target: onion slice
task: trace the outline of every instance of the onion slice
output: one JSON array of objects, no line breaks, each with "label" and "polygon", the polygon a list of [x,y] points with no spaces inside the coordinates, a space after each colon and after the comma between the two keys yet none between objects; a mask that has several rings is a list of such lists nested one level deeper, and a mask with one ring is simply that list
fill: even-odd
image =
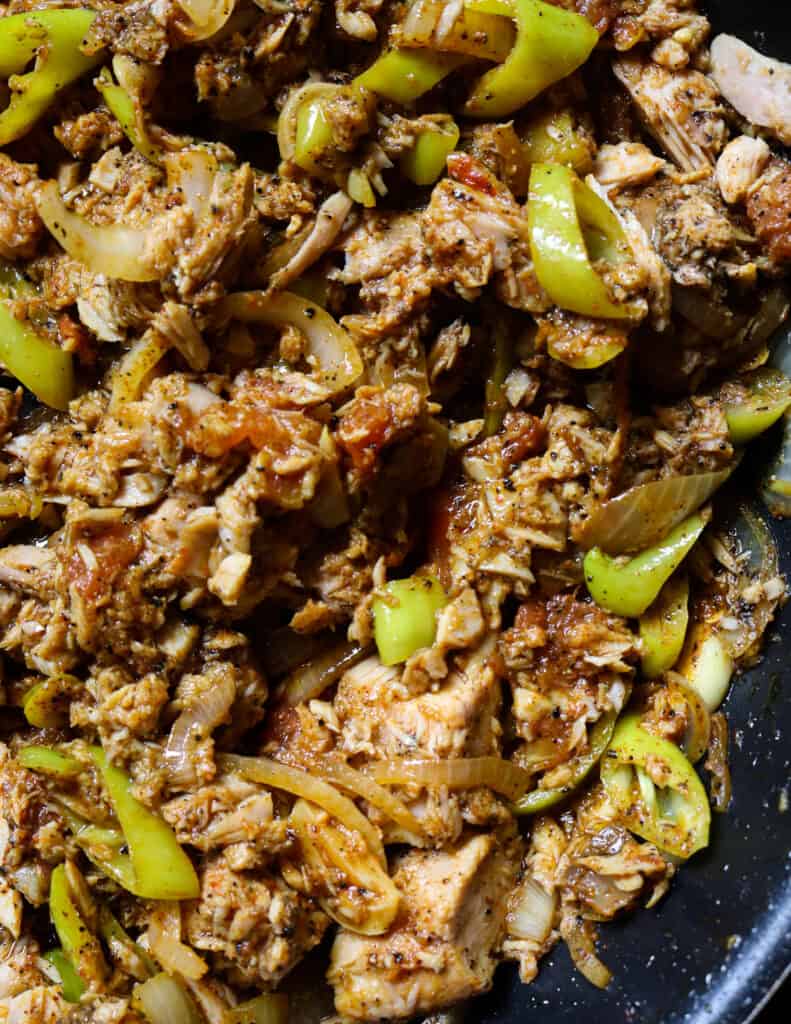
[{"label": "onion slice", "polygon": [[283,683],[279,694],[286,704],[292,707],[318,697],[321,693],[338,680],[343,673],[363,659],[369,653],[370,648],[345,641],[313,658],[293,671]]},{"label": "onion slice", "polygon": [[553,926],[557,904],[555,893],[548,892],[532,875],[525,875],[512,896],[507,917],[507,929],[509,936],[542,944],[548,937]]},{"label": "onion slice", "polygon": [[236,772],[253,782],[286,791],[320,806],[347,828],[360,833],[375,856],[384,865],[386,861],[382,844],[378,831],[359,810],[353,802],[341,794],[331,785],[306,771],[262,757],[253,757],[230,754],[222,754],[217,758],[222,771]]},{"label": "onion slice", "polygon": [[597,956],[595,950],[595,935],[593,923],[572,913],[563,916],[560,925],[561,935],[567,946],[575,966],[591,984],[601,989],[606,988],[612,978],[612,973]]},{"label": "onion slice", "polygon": [[224,677],[197,700],[192,702],[179,715],[172,727],[165,747],[163,757],[168,770],[170,784],[178,788],[188,788],[198,780],[195,764],[195,744],[207,738],[227,717],[236,696],[235,684],[231,678]]},{"label": "onion slice", "polygon": [[510,762],[498,757],[485,757],[442,760],[414,759],[393,760],[370,763],[365,769],[378,783],[393,785],[443,786],[452,789],[465,789],[480,786],[485,786],[513,801],[523,795],[531,785],[532,775]]},{"label": "onion slice", "polygon": [[188,18],[190,23],[189,27],[179,26],[183,35],[191,42],[203,41],[212,37],[224,27],[234,10],[236,0],[176,0],[177,5]]},{"label": "onion slice", "polygon": [[345,390],[357,380],[363,371],[363,364],[353,340],[323,308],[300,296],[289,292],[270,294],[259,291],[232,294],[224,300],[224,311],[229,317],[245,322],[265,323],[277,327],[295,326],[307,340],[309,355],[318,363],[318,379],[335,393]]},{"label": "onion slice", "polygon": [[95,273],[131,282],[146,282],[158,280],[163,276],[163,268],[157,266],[151,252],[152,243],[157,237],[156,221],[153,221],[144,227],[131,227],[120,224],[95,225],[69,209],[62,199],[56,181],[50,181],[43,184],[37,196],[37,209],[47,228],[69,255]]},{"label": "onion slice", "polygon": [[163,972],[134,987],[133,996],[133,1003],[140,1007],[151,1024],[201,1024],[201,1018],[191,997],[177,980]]},{"label": "onion slice", "polygon": [[735,466],[721,471],[665,478],[634,487],[616,497],[597,506],[578,530],[574,539],[585,549],[599,547],[610,555],[641,551],[657,543],[673,529],[699,509],[728,478]]},{"label": "onion slice", "polygon": [[208,965],[198,954],[180,940],[181,922],[180,911],[177,903],[172,904],[166,900],[165,905],[156,905],[151,915],[147,932],[150,952],[169,973],[197,981],[207,973]]}]

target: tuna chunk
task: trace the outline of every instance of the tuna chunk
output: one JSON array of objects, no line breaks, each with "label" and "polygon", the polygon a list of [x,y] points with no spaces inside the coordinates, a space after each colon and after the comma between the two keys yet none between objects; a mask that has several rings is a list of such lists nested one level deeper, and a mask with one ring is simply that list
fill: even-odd
[{"label": "tuna chunk", "polygon": [[337,1012],[345,1017],[370,1022],[404,1018],[435,1010],[486,991],[491,986],[498,952],[505,930],[506,897],[515,882],[520,857],[520,841],[487,834],[464,839],[456,845],[437,852],[412,851],[402,858],[393,879],[403,894],[402,910],[390,932],[382,937],[367,937],[340,930],[333,946],[328,979],[334,987]]}]

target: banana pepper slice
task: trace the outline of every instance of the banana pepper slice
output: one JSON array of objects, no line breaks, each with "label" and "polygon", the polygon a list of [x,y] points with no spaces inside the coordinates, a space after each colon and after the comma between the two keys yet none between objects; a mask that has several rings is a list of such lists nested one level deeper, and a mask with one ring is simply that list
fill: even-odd
[{"label": "banana pepper slice", "polygon": [[687,858],[708,845],[711,811],[704,787],[689,761],[676,745],[641,728],[639,714],[629,714],[619,722],[601,763],[601,778],[608,795],[625,826],[637,835],[653,843],[662,850],[674,856]]},{"label": "banana pepper slice", "polygon": [[465,111],[470,116],[492,118],[505,117],[517,111],[550,85],[568,76],[587,60],[599,40],[598,32],[584,16],[539,0],[466,0],[465,6],[471,11],[514,18],[517,28],[516,42],[506,60],[480,78],[466,104]]},{"label": "banana pepper slice", "polygon": [[[11,95],[9,104],[0,115],[0,145],[4,146],[24,135],[52,104],[58,92],[95,66],[101,58],[99,54],[87,54],[80,48],[96,15],[93,10],[75,9],[31,11],[0,19],[0,77],[7,79]],[[35,57],[36,63],[32,70],[23,74],[24,69]]]}]

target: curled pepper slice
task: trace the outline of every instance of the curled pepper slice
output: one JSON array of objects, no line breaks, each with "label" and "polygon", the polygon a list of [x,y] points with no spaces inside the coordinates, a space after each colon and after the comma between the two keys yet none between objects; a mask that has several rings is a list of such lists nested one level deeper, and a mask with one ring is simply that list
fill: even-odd
[{"label": "curled pepper slice", "polygon": [[[101,58],[99,54],[89,55],[82,52],[81,45],[96,15],[94,11],[81,9],[31,11],[0,19],[0,77],[7,78],[11,96],[8,106],[0,114],[0,145],[6,145],[24,135],[50,106],[59,91],[95,66]],[[35,57],[36,63],[32,70],[22,75],[23,70]]]},{"label": "curled pepper slice", "polygon": [[615,614],[630,618],[642,616],[655,600],[663,586],[687,555],[705,527],[707,518],[697,513],[679,525],[658,544],[625,561],[608,555],[599,548],[592,548],[584,558],[584,573],[588,591],[599,606]]},{"label": "curled pepper slice", "polygon": [[65,410],[74,393],[74,377],[72,356],[36,331],[32,326],[18,319],[14,314],[9,300],[23,299],[34,294],[34,288],[19,273],[9,267],[0,267],[0,363],[44,404],[60,410]]},{"label": "curled pepper slice", "polygon": [[610,799],[616,808],[622,821],[631,831],[672,855],[687,858],[708,845],[711,811],[704,787],[687,758],[675,745],[644,730],[637,714],[629,714],[619,722],[601,763],[601,778]]},{"label": "curled pepper slice", "polygon": [[124,772],[110,764],[104,751],[94,747],[92,754],[95,763],[101,774],[128,845],[135,881],[133,891],[144,898],[176,900],[196,898],[200,891],[199,882],[191,861],[178,842],[174,833],[162,818],[150,811],[132,795],[130,779]]},{"label": "curled pepper slice", "polygon": [[[52,872],[50,883],[49,906],[51,919],[61,945],[63,954],[84,983],[104,973],[106,966],[99,942],[85,923],[72,896],[66,865],[61,863]],[[80,875],[72,864],[70,870]]]},{"label": "curled pepper slice", "polygon": [[[531,171],[528,219],[531,250],[539,281],[552,300],[560,307],[586,316],[619,319],[635,316],[630,304],[613,302],[604,282],[592,265],[592,258],[616,259],[628,254],[628,245],[618,220],[603,200],[585,186],[569,167],[552,164],[535,164]],[[593,369],[614,357],[624,346],[620,345],[615,352],[606,351],[580,368]]]},{"label": "curled pepper slice", "polygon": [[567,797],[583,783],[601,759],[611,740],[617,719],[617,712],[612,711],[604,713],[590,730],[588,750],[576,759],[572,764],[572,772],[570,780],[563,786],[550,789],[535,789],[521,797],[513,806],[514,813],[518,815],[527,815],[540,813],[559,803]]},{"label": "curled pepper slice", "polygon": [[455,148],[460,136],[458,125],[450,118],[442,118],[438,116],[436,120],[425,125],[419,135],[413,148],[403,155],[400,162],[400,169],[404,175],[418,185],[432,185],[442,174],[446,166],[447,157]]},{"label": "curled pepper slice", "polygon": [[762,367],[725,387],[722,397],[731,443],[735,445],[746,444],[767,430],[784,414],[791,404],[791,379],[778,369]]},{"label": "curled pepper slice", "polygon": [[463,56],[441,54],[420,50],[392,49],[383,54],[364,72],[354,80],[354,84],[360,85],[385,98],[400,104],[410,104],[431,89],[466,60]]},{"label": "curled pepper slice", "polygon": [[429,576],[414,576],[407,579],[390,581],[373,601],[374,637],[382,663],[386,665],[393,665],[405,661],[419,649],[431,646],[436,634],[436,613],[447,604],[447,596],[443,587],[436,578]]},{"label": "curled pepper slice", "polygon": [[45,746],[29,746],[23,748],[18,752],[17,759],[22,766],[30,770],[58,778],[67,779],[74,778],[82,773],[84,769],[81,762],[53,748]]},{"label": "curled pepper slice", "polygon": [[470,10],[492,15],[500,15],[515,19],[517,28],[516,42],[505,61],[482,76],[466,104],[465,111],[470,116],[492,118],[508,116],[518,110],[549,86],[571,74],[587,60],[599,40],[599,34],[587,19],[575,13],[539,0],[466,0],[465,6]]},{"label": "curled pepper slice", "polygon": [[676,664],[683,648],[689,621],[688,601],[689,597],[689,583],[685,575],[670,578],[654,602],[640,618],[639,632],[643,645],[641,664],[644,676],[649,679],[658,677]]},{"label": "curled pepper slice", "polygon": [[119,123],[124,133],[136,149],[152,163],[159,163],[162,157],[162,150],[152,142],[148,134],[141,110],[127,91],[120,85],[115,82],[109,68],[105,67],[93,82],[109,109]]},{"label": "curled pepper slice", "polygon": [[43,959],[49,962],[57,972],[61,986],[63,998],[68,1002],[77,1003],[86,989],[85,984],[62,949],[56,948],[44,954]]}]

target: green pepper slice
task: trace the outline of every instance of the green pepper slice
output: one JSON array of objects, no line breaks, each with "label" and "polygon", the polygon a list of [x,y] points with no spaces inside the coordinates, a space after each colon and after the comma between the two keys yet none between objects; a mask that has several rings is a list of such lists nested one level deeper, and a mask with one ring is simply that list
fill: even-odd
[{"label": "green pepper slice", "polygon": [[[540,283],[554,303],[560,307],[586,316],[616,319],[626,319],[634,315],[634,309],[627,303],[617,303],[612,300],[604,282],[592,265],[591,259],[601,256],[620,258],[628,252],[628,246],[618,220],[603,200],[586,187],[569,167],[552,164],[535,164],[531,171],[528,210],[528,228],[535,269]],[[573,366],[578,369],[593,369],[608,361],[623,350],[624,344],[615,345],[611,343],[601,352],[593,352],[583,365]]]},{"label": "green pepper slice", "polygon": [[18,762],[24,767],[33,771],[63,779],[75,778],[85,770],[83,765],[77,760],[53,748],[45,746],[29,746],[20,749],[17,755]]},{"label": "green pepper slice", "polygon": [[[744,445],[766,431],[777,422],[791,405],[791,378],[777,369],[764,367],[745,375],[729,389],[726,384],[724,404],[724,409],[731,442],[735,445]],[[728,390],[741,392],[729,397]]]},{"label": "green pepper slice", "polygon": [[549,86],[571,74],[585,62],[599,41],[599,34],[587,19],[575,13],[539,0],[466,0],[465,6],[472,11],[513,18],[516,22],[517,36],[513,48],[505,61],[482,76],[464,107],[469,116],[492,118],[505,117],[517,111]]},{"label": "green pepper slice", "polygon": [[296,164],[311,174],[320,175],[323,171],[319,160],[334,146],[334,138],[331,126],[324,113],[324,106],[321,98],[316,98],[302,103],[298,111],[294,154],[293,159]]},{"label": "green pepper slice", "polygon": [[630,618],[636,618],[642,615],[656,599],[665,583],[682,562],[706,526],[706,517],[695,514],[675,528],[659,543],[627,561],[609,555],[597,547],[587,552],[583,565],[586,584],[590,595],[599,606],[615,614]]},{"label": "green pepper slice", "polygon": [[115,82],[109,68],[105,67],[94,81],[95,86],[102,96],[107,106],[120,125],[122,130],[135,148],[152,163],[158,164],[162,157],[162,149],[152,142],[148,135],[142,114],[129,94],[123,87]]},{"label": "green pepper slice", "polygon": [[439,179],[445,169],[448,155],[454,151],[460,136],[459,126],[450,118],[426,125],[419,135],[413,148],[405,153],[400,159],[400,168],[403,174],[417,185],[424,186],[432,184]]},{"label": "green pepper slice", "polygon": [[641,727],[639,715],[630,713],[618,723],[609,746],[601,762],[601,778],[608,795],[626,828],[670,854],[685,859],[708,845],[711,811],[705,790],[693,767],[678,747],[664,739],[650,734]]},{"label": "green pepper slice", "polygon": [[43,959],[51,963],[58,973],[63,997],[68,1002],[75,1003],[79,1002],[81,997],[86,990],[85,984],[62,949],[57,948],[45,953]]},{"label": "green pepper slice", "polygon": [[[95,66],[102,57],[83,53],[80,47],[96,15],[93,10],[75,9],[30,11],[0,19],[0,77],[8,79],[11,96],[8,106],[0,114],[0,146],[4,146],[24,135],[52,104],[58,92]],[[32,70],[23,74],[25,68],[35,57],[36,63]]]},{"label": "green pepper slice", "polygon": [[563,801],[583,783],[600,761],[611,740],[618,715],[615,711],[604,712],[591,729],[589,739],[589,749],[574,761],[572,778],[565,786],[549,789],[535,789],[521,797],[511,808],[516,815],[528,815],[540,813]]},{"label": "green pepper slice", "polygon": [[489,437],[497,433],[501,426],[508,407],[508,402],[504,390],[505,381],[514,364],[512,340],[503,321],[499,318],[493,322],[492,333],[494,348],[490,372],[485,388],[484,429],[484,436]]},{"label": "green pepper slice", "polygon": [[647,679],[653,679],[672,668],[678,660],[683,648],[689,621],[688,601],[689,597],[689,582],[685,575],[670,577],[657,598],[639,620],[639,634],[643,643],[641,663],[643,674]]},{"label": "green pepper slice", "polygon": [[373,601],[374,637],[383,665],[394,665],[405,661],[419,649],[432,646],[436,633],[436,613],[447,604],[447,596],[440,582],[432,576],[414,576],[407,579],[390,581]]},{"label": "green pepper slice", "polygon": [[145,898],[175,900],[196,898],[200,892],[200,886],[193,864],[178,842],[174,833],[162,818],[150,811],[131,794],[131,780],[124,772],[110,764],[105,753],[99,748],[93,748],[92,757],[101,774],[128,845],[134,877],[134,888],[124,885],[136,894]]},{"label": "green pepper slice", "polygon": [[441,80],[466,61],[467,57],[442,54],[421,50],[392,49],[383,54],[364,72],[354,80],[355,84],[362,86],[383,97],[399,104],[410,104],[438,84]]},{"label": "green pepper slice", "polygon": [[25,693],[22,702],[22,709],[28,723],[37,728],[57,728],[67,724],[69,719],[69,708],[72,692],[81,686],[79,679],[67,674],[47,678],[36,684]]},{"label": "green pepper slice", "polygon": [[98,941],[84,922],[72,898],[65,866],[62,862],[51,872],[49,904],[51,919],[61,945],[63,954],[71,964],[83,982],[105,968],[103,955]]}]

